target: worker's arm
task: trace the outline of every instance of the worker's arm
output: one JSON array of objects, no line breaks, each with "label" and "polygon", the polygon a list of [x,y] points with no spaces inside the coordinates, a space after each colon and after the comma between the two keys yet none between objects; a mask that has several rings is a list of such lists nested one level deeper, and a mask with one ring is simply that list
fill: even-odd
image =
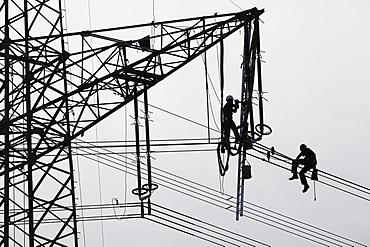
[{"label": "worker's arm", "polygon": [[297,159],[302,158],[300,157],[304,156],[303,152],[300,152],[296,158]]},{"label": "worker's arm", "polygon": [[233,111],[234,113],[238,111],[237,110],[239,107],[239,100],[235,99],[235,104],[233,104]]}]

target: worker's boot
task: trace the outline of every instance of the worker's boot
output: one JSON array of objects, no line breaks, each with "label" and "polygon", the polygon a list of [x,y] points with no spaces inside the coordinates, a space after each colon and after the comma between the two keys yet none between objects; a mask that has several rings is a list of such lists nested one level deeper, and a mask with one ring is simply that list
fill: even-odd
[{"label": "worker's boot", "polygon": [[305,183],[304,188],[302,192],[303,193],[307,192],[310,186],[307,184],[306,185]]},{"label": "worker's boot", "polygon": [[294,172],[291,178],[289,178],[289,180],[293,180],[298,179],[298,175],[295,173]]}]

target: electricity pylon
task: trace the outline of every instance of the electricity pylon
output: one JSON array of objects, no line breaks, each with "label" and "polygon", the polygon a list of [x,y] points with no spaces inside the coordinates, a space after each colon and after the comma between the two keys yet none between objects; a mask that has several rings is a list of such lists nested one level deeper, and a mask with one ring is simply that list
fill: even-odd
[{"label": "electricity pylon", "polygon": [[[247,150],[252,148],[253,143],[261,140],[264,134],[265,135],[271,134],[272,131],[270,127],[264,123],[263,100],[262,78],[261,63],[260,37],[259,20],[255,19],[252,24],[244,26],[244,49],[242,69],[241,98],[240,125],[240,134],[242,141],[239,148],[238,157],[238,165],[236,207],[236,220],[239,220],[240,216],[243,216],[244,188],[244,180],[251,178],[251,166],[246,164]],[[258,124],[255,123],[255,114],[258,113]],[[255,105],[253,101],[255,98],[259,102]],[[257,107],[256,111],[253,109]],[[257,80],[257,86],[255,84]]]},{"label": "electricity pylon", "polygon": [[[230,14],[192,18],[178,20],[72,33],[66,33],[61,0],[40,1],[36,0],[12,1],[4,0],[0,6],[0,154],[1,161],[0,168],[0,246],[78,246],[76,203],[73,172],[72,141],[131,101],[135,101],[149,89],[233,33],[259,18],[263,11],[255,9]],[[145,189],[141,183],[140,170],[140,151],[137,147],[138,187],[136,191],[142,201]],[[158,35],[134,37],[137,30],[149,28],[159,29]],[[150,146],[147,134],[147,153]],[[144,214],[143,204],[140,212]],[[149,182],[146,189],[152,186]]]}]

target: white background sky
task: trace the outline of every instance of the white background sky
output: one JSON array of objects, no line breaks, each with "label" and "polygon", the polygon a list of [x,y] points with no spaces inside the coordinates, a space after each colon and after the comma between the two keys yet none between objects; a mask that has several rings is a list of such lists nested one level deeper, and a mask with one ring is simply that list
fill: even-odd
[{"label": "white background sky", "polygon": [[[247,1],[233,0],[243,9],[257,8],[266,10],[261,17],[261,47],[264,61],[262,71],[265,94],[265,122],[273,128],[273,133],[262,140],[262,144],[274,147],[279,151],[292,157],[297,156],[299,144],[305,143],[317,153],[318,168],[368,187],[370,170],[368,156],[370,133],[369,129],[370,51],[370,2],[364,0],[288,1]],[[306,195],[301,193],[302,187],[298,181],[289,182],[290,173],[257,160],[249,159],[254,177],[246,182],[245,200],[365,244],[370,245],[370,202],[349,195],[317,183],[317,201],[313,201],[312,187]],[[152,196],[153,202],[274,246],[320,246],[314,243],[244,217],[239,222],[235,221],[235,214],[161,187]],[[84,223],[85,232],[81,236],[81,246],[212,246],[212,244],[145,220],[137,219],[99,223]],[[150,103],[206,125],[205,82],[202,61],[198,59],[154,87],[149,93]],[[90,29],[88,5],[90,8],[92,29],[153,22],[153,0],[67,1],[68,32]],[[110,203],[115,196],[122,203],[125,199],[125,187],[127,184],[127,202],[136,201],[130,192],[136,185],[135,180],[118,172],[100,165],[100,179],[97,174],[98,164],[80,157],[83,203],[99,203],[98,184],[100,180],[102,190],[101,203]],[[154,154],[153,166],[163,169],[218,190],[219,181],[216,152],[203,153],[167,154]],[[159,21],[241,11],[228,0],[155,0],[154,8],[155,20]],[[207,136],[207,130],[152,108],[151,138],[156,139],[179,138],[203,138]],[[226,42],[225,94],[240,95],[240,68],[242,48],[241,35],[237,34],[232,42]],[[90,138],[98,134],[99,140],[125,140],[125,111],[121,111],[91,132]],[[225,178],[223,185],[226,193],[235,196],[236,186],[236,158],[231,158],[231,167]],[[210,54],[210,74],[218,90],[217,62],[214,49]],[[129,125],[128,136],[133,137],[134,126]],[[220,107],[213,98],[213,105],[217,114]],[[131,103],[126,110],[133,111]],[[218,133],[212,133],[212,137],[218,137]]]}]

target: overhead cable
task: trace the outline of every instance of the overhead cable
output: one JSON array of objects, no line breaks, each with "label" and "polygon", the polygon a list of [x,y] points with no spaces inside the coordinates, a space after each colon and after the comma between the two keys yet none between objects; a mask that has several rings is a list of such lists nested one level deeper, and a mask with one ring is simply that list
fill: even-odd
[{"label": "overhead cable", "polygon": [[216,240],[219,241],[236,246],[240,246],[240,244],[244,244],[250,246],[271,246],[262,242],[245,236],[215,225],[193,217],[180,213],[176,211],[163,206],[158,205],[153,203],[153,211],[163,215],[163,219],[179,225],[189,230],[194,231],[207,237],[211,237]]},{"label": "overhead cable", "polygon": [[[333,239],[338,242],[341,242],[343,238],[338,239],[337,235],[321,229],[296,220],[288,217],[283,217],[282,215],[271,210],[265,210],[268,212],[261,212],[262,207],[246,202],[244,202],[250,206],[245,211],[246,215],[245,216],[260,222],[279,229],[315,242],[319,242],[314,238],[331,243],[330,239]],[[212,195],[212,189],[206,187],[202,187],[201,185],[185,179],[179,179],[182,178],[173,174],[174,178],[166,176],[162,179],[163,175],[158,174],[158,170],[156,167],[152,174],[153,178],[157,180],[156,183],[172,190],[185,194],[194,198],[231,211],[234,207],[234,203],[229,199],[235,199],[234,197],[230,196],[228,200],[224,198],[219,198],[219,195]],[[107,165],[115,169],[122,170],[116,165],[121,166],[122,160],[119,156],[118,158],[113,158],[118,161],[108,161],[109,164],[111,162],[115,165]],[[159,170],[167,175],[171,173]],[[260,208],[257,210],[252,208],[254,207]],[[272,211],[276,215],[270,215]],[[303,227],[296,223],[305,225]],[[325,237],[325,238],[318,237],[317,235]],[[132,172],[133,176],[136,173]],[[182,183],[178,180],[184,181]],[[318,230],[322,232],[322,233],[316,231]],[[113,152],[111,155],[115,155]],[[90,156],[89,159],[93,159]],[[133,170],[135,168],[129,168]],[[315,228],[313,230],[309,228]]]},{"label": "overhead cable", "polygon": [[[319,170],[321,176],[346,187],[353,189],[359,192],[365,193],[368,197],[370,194],[370,188],[363,186],[340,177],[324,171],[323,170]],[[318,182],[338,190],[357,197],[365,200],[370,201],[370,198],[365,197],[358,194],[339,187],[331,184],[324,181],[318,181]],[[161,108],[157,107],[151,105],[151,107],[155,107],[155,108],[165,112],[174,116],[195,124],[204,128],[208,127],[188,118],[186,118]],[[291,162],[293,159],[288,156],[276,151],[274,156],[273,154],[273,158],[275,158],[282,162],[287,163]],[[263,149],[266,153],[261,152],[267,157],[267,152],[271,149],[257,142],[252,144],[254,150],[261,153],[259,149]],[[247,151],[247,154],[263,161],[266,161],[265,159],[254,155]],[[288,170],[289,169],[278,164],[267,161],[268,162],[278,167]],[[218,130],[212,129],[214,131],[219,132]]]},{"label": "overhead cable", "polygon": [[[359,184],[340,177],[330,173],[323,170],[319,170],[320,178],[321,178],[318,182],[329,187],[359,198],[370,202],[370,189],[364,186]],[[274,160],[290,165],[293,159],[283,154],[276,151],[275,155],[271,155],[271,160],[266,159],[267,153],[270,149],[263,145],[258,143],[253,143],[253,150],[259,154],[264,155],[261,157],[251,152],[247,152],[247,155],[260,160],[268,163],[285,170],[290,171],[290,167],[271,161]],[[180,140],[186,140],[183,142],[176,142],[175,139],[170,139],[169,142],[165,143],[165,140],[160,140],[164,143],[155,143],[151,145],[152,147],[181,146],[205,146],[211,144],[215,144],[216,142],[210,143],[197,141],[200,140],[207,140],[205,139],[193,139],[197,142],[188,142],[192,139],[177,139]],[[216,149],[203,148],[201,149],[193,149],[159,150],[152,150],[152,153],[185,152],[208,152]],[[102,148],[134,147],[134,144],[122,144],[122,142],[111,142],[106,141],[104,142],[98,142],[96,145]],[[84,144],[79,147],[84,149]],[[121,154],[126,154],[121,152],[117,152]],[[214,138],[210,140],[217,140]],[[339,187],[338,185],[342,186],[344,187]],[[111,145],[107,144],[111,143]]]},{"label": "overhead cable", "polygon": [[[153,179],[156,179],[156,183],[162,187],[165,187],[171,190],[184,194],[193,198],[207,203],[227,210],[233,212],[234,204],[233,202],[229,202],[229,205],[220,205],[220,203],[217,199],[213,199],[209,196],[200,194],[196,189],[191,189],[182,187],[177,185],[177,181],[171,180],[167,178],[163,179],[159,177],[154,173],[152,173]],[[256,221],[286,232],[306,239],[318,243],[320,242],[305,236],[298,233],[292,232],[295,231],[302,232],[302,230],[298,228],[298,230],[291,226],[291,230],[284,229],[287,225],[282,224],[278,222],[271,220],[267,217],[260,216],[257,214],[249,211],[250,209],[246,210],[244,216]],[[135,176],[135,168],[129,168],[133,172],[129,172],[129,174]],[[117,169],[122,171],[121,169],[111,165],[107,164],[106,165],[112,168]],[[88,157],[89,160],[94,160],[94,158]],[[102,164],[106,163],[104,162],[102,160]],[[284,227],[279,227],[279,225],[282,226]],[[328,246],[323,244],[322,244],[324,246]],[[197,194],[195,195],[191,193]]]}]

